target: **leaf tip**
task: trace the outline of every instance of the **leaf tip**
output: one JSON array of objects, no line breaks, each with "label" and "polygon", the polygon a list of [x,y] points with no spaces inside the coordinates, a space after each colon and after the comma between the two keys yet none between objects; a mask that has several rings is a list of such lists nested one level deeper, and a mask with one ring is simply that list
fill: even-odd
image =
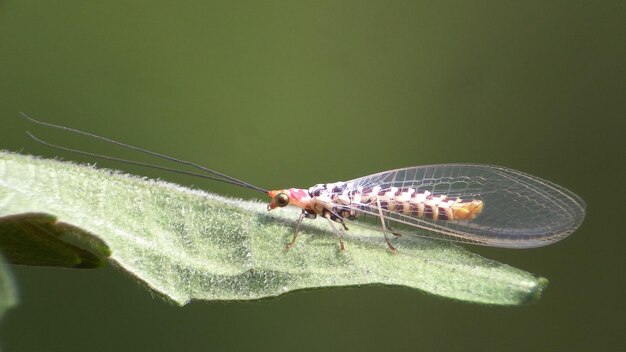
[{"label": "leaf tip", "polygon": [[548,279],[544,277],[537,277],[536,280],[536,285],[531,289],[529,293],[527,302],[524,303],[530,303],[538,301],[541,297],[543,292],[547,287],[549,283]]}]

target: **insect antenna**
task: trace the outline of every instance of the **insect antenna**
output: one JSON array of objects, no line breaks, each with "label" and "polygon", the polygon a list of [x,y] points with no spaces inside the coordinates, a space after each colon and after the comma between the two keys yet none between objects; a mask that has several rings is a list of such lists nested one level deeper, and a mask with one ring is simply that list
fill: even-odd
[{"label": "insect antenna", "polygon": [[59,125],[49,123],[37,120],[22,112],[19,113],[29,121],[44,126],[64,130],[73,133],[83,135],[100,140],[163,159],[195,168],[205,173],[198,173],[169,167],[143,162],[88,152],[54,144],[41,140],[28,131],[25,132],[36,142],[51,148],[86,156],[107,160],[128,164],[156,169],[165,171],[193,176],[232,184],[262,192],[267,193],[268,191],[238,179],[210,169],[192,162],[179,159],[138,147],[87,132]]}]

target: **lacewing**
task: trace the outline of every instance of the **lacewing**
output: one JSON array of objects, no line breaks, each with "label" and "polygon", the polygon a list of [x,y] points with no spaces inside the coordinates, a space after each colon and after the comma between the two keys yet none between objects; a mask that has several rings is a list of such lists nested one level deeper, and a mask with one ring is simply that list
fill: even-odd
[{"label": "lacewing", "polygon": [[[243,187],[264,193],[270,197],[269,210],[290,205],[302,210],[296,222],[292,241],[286,245],[287,250],[296,243],[299,227],[304,218],[314,219],[318,216],[325,218],[336,235],[343,251],[343,231],[348,230],[347,223],[378,229],[383,233],[386,244],[391,251],[396,251],[388,236],[415,236],[494,247],[525,248],[544,246],[565,238],[579,227],[585,217],[585,203],[578,195],[556,184],[522,172],[499,166],[475,164],[448,164],[417,166],[382,172],[348,181],[318,184],[309,188],[292,188],[268,190],[191,162],[182,160],[83,131],[36,120],[21,112],[23,117],[33,123],[91,137],[193,168],[195,172],[87,152],[48,143],[27,132],[36,141],[47,146],[73,153],[210,179]],[[335,224],[340,224],[344,229],[338,229]]]}]

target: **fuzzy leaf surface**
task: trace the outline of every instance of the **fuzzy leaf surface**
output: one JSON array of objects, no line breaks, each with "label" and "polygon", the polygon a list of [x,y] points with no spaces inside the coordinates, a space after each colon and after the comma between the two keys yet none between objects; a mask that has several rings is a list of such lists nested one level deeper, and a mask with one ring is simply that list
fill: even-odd
[{"label": "fuzzy leaf surface", "polygon": [[[172,184],[82,165],[0,151],[0,237],[21,235],[25,238],[45,238],[46,233],[52,239],[64,241],[70,244],[59,249],[61,257],[46,256],[41,246],[33,245],[1,248],[7,258],[42,257],[52,263],[30,262],[36,265],[54,265],[72,267],[95,267],[108,260],[151,289],[181,305],[193,300],[250,300],[281,295],[295,290],[375,284],[405,286],[443,297],[484,304],[515,305],[537,300],[548,281],[518,269],[479,256],[455,244],[405,236],[393,240],[399,252],[392,255],[386,248],[382,233],[352,226],[344,238],[346,250],[340,251],[336,238],[323,219],[305,220],[295,247],[288,251],[283,248],[291,239],[298,209],[288,207],[268,212],[265,203],[229,198]],[[32,251],[37,255],[16,253]]]}]

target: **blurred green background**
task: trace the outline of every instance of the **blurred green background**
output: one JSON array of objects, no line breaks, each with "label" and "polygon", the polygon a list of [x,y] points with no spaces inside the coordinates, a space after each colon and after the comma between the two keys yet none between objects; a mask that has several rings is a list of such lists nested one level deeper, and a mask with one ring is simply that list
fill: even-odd
[{"label": "blurred green background", "polygon": [[[529,250],[470,248],[485,256],[548,277],[551,283],[540,302],[524,307],[487,307],[445,300],[402,288],[369,287],[301,292],[261,302],[219,303],[196,302],[180,309],[156,298],[115,269],[84,270],[14,267],[22,302],[0,322],[0,345],[8,351],[101,351],[300,350],[428,350],[585,351],[616,350],[624,347],[624,263],[624,175],[626,99],[626,7],[624,1],[437,1],[54,1],[0,0],[0,148],[86,162],[91,160],[46,149],[29,140],[23,131],[28,128],[47,140],[93,151],[137,158],[134,154],[89,140],[34,128],[19,118],[18,110],[48,121],[76,127],[197,162],[265,187],[308,186],[316,183],[348,179],[388,169],[429,163],[468,162],[498,164],[532,173],[572,189],[586,200],[589,213],[581,228],[569,238],[551,246]],[[244,198],[256,197],[255,192],[196,179],[98,161],[100,165]]]}]

